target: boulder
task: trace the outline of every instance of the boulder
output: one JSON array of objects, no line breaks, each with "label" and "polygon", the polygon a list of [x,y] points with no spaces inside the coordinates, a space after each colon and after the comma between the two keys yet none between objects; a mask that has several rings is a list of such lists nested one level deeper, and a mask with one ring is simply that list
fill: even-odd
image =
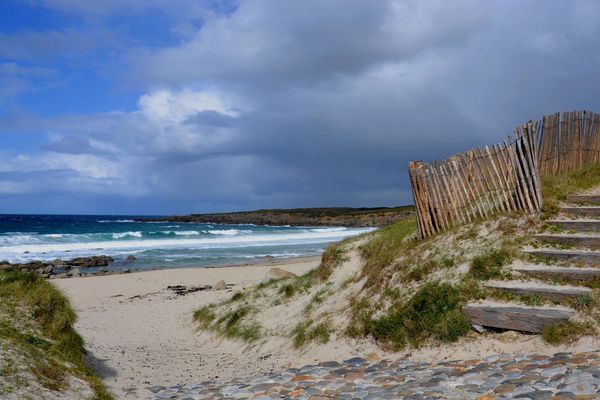
[{"label": "boulder", "polygon": [[55,259],[51,264],[57,267],[61,267],[65,265],[65,262],[61,259]]},{"label": "boulder", "polygon": [[49,274],[53,272],[53,265],[47,265],[42,269],[42,273],[45,274]]},{"label": "boulder", "polygon": [[225,290],[226,288],[226,284],[224,280],[220,280],[213,286],[213,290]]},{"label": "boulder", "polygon": [[102,267],[108,265],[115,260],[111,256],[100,255],[102,256],[81,257],[72,259],[65,262],[66,265],[71,266],[75,266],[83,268],[94,267]]},{"label": "boulder", "polygon": [[274,267],[269,270],[267,274],[267,278],[270,279],[295,278],[297,275],[291,272],[282,269],[277,267]]},{"label": "boulder", "polygon": [[137,258],[134,256],[133,255],[129,255],[128,257],[127,255],[126,261],[135,261]]},{"label": "boulder", "polygon": [[80,276],[81,273],[80,272],[79,268],[73,268],[73,269],[69,271],[67,275],[70,276]]}]

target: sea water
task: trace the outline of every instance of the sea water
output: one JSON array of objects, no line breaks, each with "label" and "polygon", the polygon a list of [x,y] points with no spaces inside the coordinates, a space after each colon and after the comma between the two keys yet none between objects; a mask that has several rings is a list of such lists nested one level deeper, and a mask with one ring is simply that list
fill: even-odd
[{"label": "sea water", "polygon": [[[22,263],[35,260],[48,261],[98,255],[110,255],[116,260],[110,269],[146,269],[218,266],[258,261],[268,256],[276,258],[286,258],[319,255],[329,243],[372,230],[372,228],[265,226],[193,223],[155,222],[135,222],[140,216],[0,215],[0,260]],[[135,257],[135,261],[125,261],[131,255]]]}]

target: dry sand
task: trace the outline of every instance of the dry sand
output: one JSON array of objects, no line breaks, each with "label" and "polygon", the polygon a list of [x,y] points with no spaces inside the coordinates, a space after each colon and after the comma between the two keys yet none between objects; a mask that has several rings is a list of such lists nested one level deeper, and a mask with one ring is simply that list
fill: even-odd
[{"label": "dry sand", "polygon": [[[169,269],[116,275],[61,279],[53,281],[70,299],[79,317],[76,327],[85,340],[91,366],[100,374],[111,391],[119,398],[145,398],[151,393],[145,388],[154,385],[168,385],[217,378],[235,377],[238,373],[246,375],[271,368],[276,362],[268,360],[246,359],[242,354],[246,345],[228,341],[226,346],[220,346],[211,335],[195,331],[192,321],[192,313],[201,306],[231,297],[231,291],[263,281],[269,269],[275,265],[297,274],[301,274],[317,266],[319,262],[318,258],[296,260],[282,264],[269,263],[262,265],[216,268]],[[181,296],[176,295],[166,286],[175,285],[197,286],[214,284],[220,280],[235,285],[233,289],[216,291],[200,291]],[[256,369],[259,360],[262,368]]]},{"label": "dry sand", "polygon": [[[589,337],[575,343],[563,346],[549,346],[538,336],[507,332],[503,334],[487,333],[479,336],[473,332],[451,345],[426,346],[421,349],[396,353],[385,352],[369,339],[352,340],[338,333],[326,344],[313,344],[302,350],[293,350],[289,334],[271,335],[253,345],[222,339],[210,333],[196,331],[192,319],[193,312],[201,306],[229,298],[233,291],[254,285],[264,280],[270,268],[276,266],[300,275],[317,266],[319,258],[286,261],[282,263],[267,262],[263,265],[215,268],[174,269],[105,276],[63,279],[54,281],[69,297],[79,317],[76,327],[85,340],[91,366],[98,372],[111,392],[119,399],[146,398],[152,394],[147,387],[181,384],[248,376],[330,360],[340,361],[357,355],[371,360],[407,358],[424,361],[435,361],[480,358],[492,354],[515,352],[549,354],[560,351],[582,351],[598,349],[599,342]],[[270,307],[263,314],[261,325],[271,328],[271,332],[287,331],[297,323],[293,308],[304,306],[293,302],[287,306]],[[215,284],[219,279],[234,285],[232,289],[200,291],[181,296],[176,295],[166,286],[174,285],[197,286]],[[358,256],[354,255],[332,275],[335,281],[342,281],[355,273],[360,266]],[[331,301],[331,310],[347,308],[344,291],[340,291],[325,302]]]}]

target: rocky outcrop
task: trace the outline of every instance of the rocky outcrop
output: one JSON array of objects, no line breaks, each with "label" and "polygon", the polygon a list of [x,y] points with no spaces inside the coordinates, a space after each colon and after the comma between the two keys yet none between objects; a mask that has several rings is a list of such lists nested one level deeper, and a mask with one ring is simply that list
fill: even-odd
[{"label": "rocky outcrop", "polygon": [[393,208],[319,208],[262,210],[245,212],[219,213],[213,214],[194,214],[182,216],[172,216],[153,219],[137,219],[142,222],[173,222],[243,224],[282,226],[288,225],[293,226],[334,226],[357,227],[379,227],[386,226],[413,216],[414,212],[413,205]]},{"label": "rocky outcrop", "polygon": [[[32,261],[25,263],[10,263],[6,261],[0,262],[0,270],[19,270],[34,271],[45,277],[60,277],[81,276],[81,269],[88,268],[106,267],[115,260],[111,256],[102,255],[100,256],[80,257],[67,260],[57,259],[50,262]],[[98,272],[105,273],[109,271],[104,268],[100,268]]]},{"label": "rocky outcrop", "polygon": [[102,267],[107,266],[115,260],[109,256],[102,255],[100,256],[81,257],[68,260],[64,261],[65,266],[75,267],[75,266],[83,268],[96,267]]}]

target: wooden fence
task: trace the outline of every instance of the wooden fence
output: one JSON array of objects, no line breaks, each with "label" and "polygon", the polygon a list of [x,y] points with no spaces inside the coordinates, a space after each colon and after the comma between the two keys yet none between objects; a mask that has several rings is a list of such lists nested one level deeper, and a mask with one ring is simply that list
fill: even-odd
[{"label": "wooden fence", "polygon": [[537,138],[536,143],[539,150],[539,165],[541,174],[555,174],[574,171],[588,164],[600,162],[600,115],[587,111],[577,111],[571,112],[557,113],[543,117],[542,121],[537,123]]},{"label": "wooden fence", "polygon": [[463,224],[501,212],[520,210],[530,213],[538,213],[542,204],[536,142],[539,124],[530,122],[515,129],[515,137],[493,146],[474,149],[453,156],[441,161],[428,164],[418,161],[409,163],[409,171],[416,208],[419,233],[422,239],[457,224]]}]

